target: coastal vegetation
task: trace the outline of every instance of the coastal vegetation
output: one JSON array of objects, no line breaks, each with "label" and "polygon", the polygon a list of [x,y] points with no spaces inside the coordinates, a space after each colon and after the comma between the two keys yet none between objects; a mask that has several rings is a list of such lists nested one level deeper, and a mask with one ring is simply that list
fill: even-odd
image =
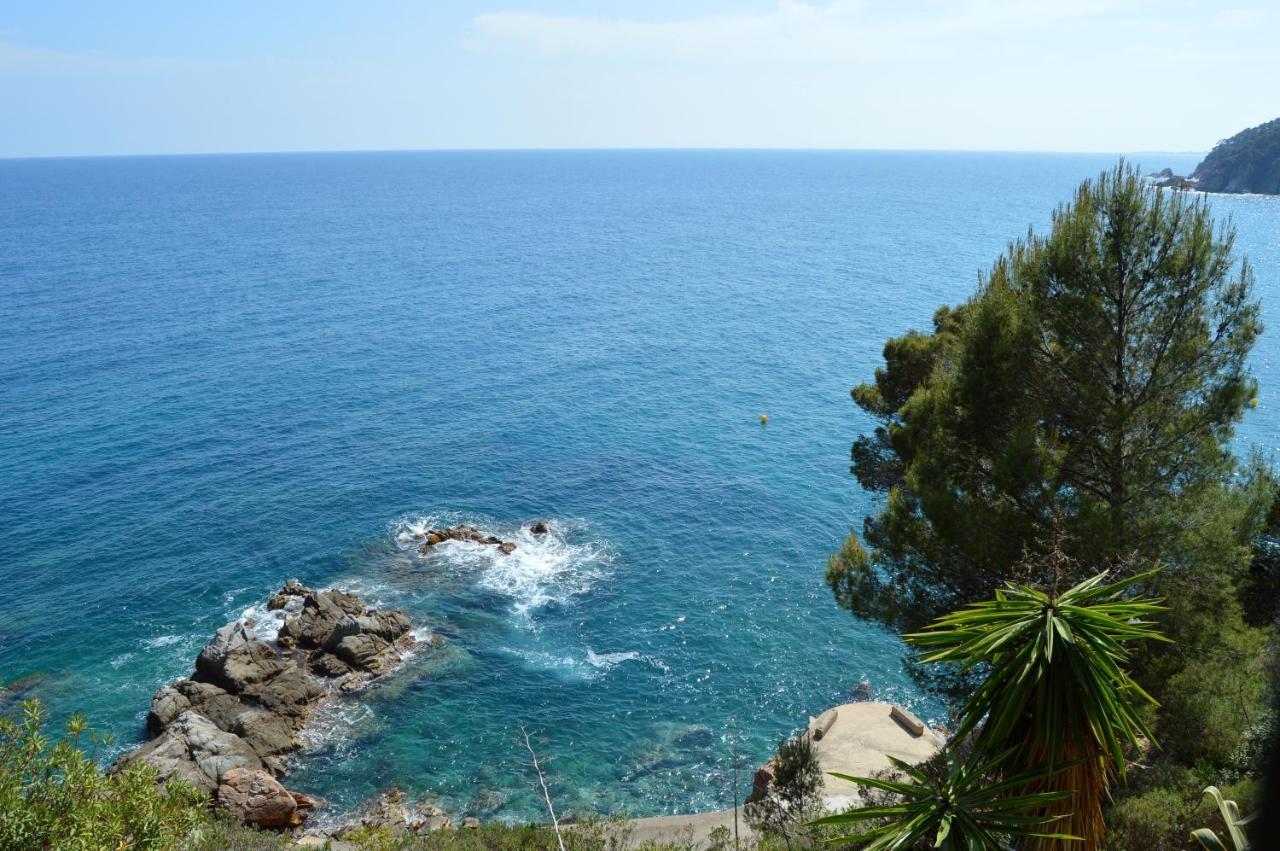
[{"label": "coastal vegetation", "polygon": [[1245,130],[1219,142],[1197,167],[1190,177],[1194,188],[1201,191],[1239,193],[1280,194],[1280,118]]},{"label": "coastal vegetation", "polygon": [[1245,130],[1217,143],[1189,176],[1176,175],[1170,167],[1152,175],[1158,186],[1182,190],[1222,193],[1264,194],[1273,195],[1280,194],[1280,118]]},{"label": "coastal vegetation", "polygon": [[1164,609],[1157,600],[1131,596],[1130,589],[1151,577],[1141,574],[1107,584],[1105,571],[1062,592],[1058,586],[1066,558],[1055,544],[1044,564],[1027,564],[1029,574],[1039,567],[1049,579],[1049,590],[1011,583],[996,592],[994,600],[977,603],[939,619],[928,630],[904,637],[920,650],[920,663],[957,663],[967,669],[983,668],[985,677],[959,710],[959,725],[940,761],[946,767],[935,776],[915,770],[908,784],[860,777],[848,780],[901,795],[905,802],[871,806],[827,818],[827,825],[885,820],[848,840],[869,843],[872,849],[909,848],[931,835],[941,849],[998,848],[1009,839],[1021,839],[1023,848],[1049,851],[1067,840],[1088,851],[1100,848],[1106,831],[1101,808],[1113,782],[1126,776],[1125,748],[1137,748],[1152,735],[1140,712],[1153,701],[1126,673],[1130,642],[1160,638],[1148,618]]},{"label": "coastal vegetation", "polygon": [[[1258,402],[1246,359],[1261,329],[1249,265],[1234,258],[1234,231],[1214,223],[1204,200],[1156,189],[1124,163],[1081,186],[1073,201],[1056,211],[1049,233],[1013,242],[966,304],[938,309],[931,331],[888,340],[875,380],[853,388],[853,400],[879,424],[852,445],[852,471],[865,488],[886,494],[882,509],[830,559],[827,577],[838,601],[858,615],[902,631],[923,650],[920,680],[957,704],[958,739],[992,757],[1010,747],[1009,762],[990,769],[991,781],[1040,766],[1045,776],[1030,789],[1075,790],[1059,825],[1092,848],[1185,847],[1201,788],[1214,783],[1239,783],[1231,792],[1247,801],[1273,726],[1274,669],[1267,662],[1276,636],[1276,479],[1261,458],[1236,459],[1231,443],[1235,423]],[[1070,595],[1107,594],[1107,610],[1085,618],[1098,635],[1058,620],[1079,609]],[[1126,622],[1155,615],[1165,643],[1122,644],[1157,633]],[[1107,788],[1131,778],[1105,811]],[[1025,847],[1068,847],[1065,841],[1036,839]]]},{"label": "coastal vegetation", "polygon": [[774,761],[772,780],[764,794],[747,799],[744,813],[761,834],[780,836],[788,849],[793,847],[793,839],[809,845],[813,839],[807,822],[821,815],[824,808],[822,775],[809,735],[797,734],[784,739],[779,745]]},{"label": "coastal vegetation", "polygon": [[0,847],[12,851],[39,851],[43,849],[83,849],[89,851],[106,848],[153,849],[184,848],[193,851],[271,847],[265,843],[278,841],[207,808],[207,796],[187,783],[157,784],[154,772],[140,765],[112,774],[104,774],[95,761],[98,749],[109,742],[89,731],[82,717],[72,717],[65,735],[52,742],[48,736],[45,711],[37,701],[23,702],[17,714],[0,716]]}]

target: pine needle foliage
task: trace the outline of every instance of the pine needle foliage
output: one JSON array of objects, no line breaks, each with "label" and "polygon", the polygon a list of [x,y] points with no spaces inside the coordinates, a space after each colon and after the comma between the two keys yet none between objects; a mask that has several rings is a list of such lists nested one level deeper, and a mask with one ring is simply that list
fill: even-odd
[{"label": "pine needle foliage", "polygon": [[830,560],[826,576],[839,604],[898,631],[912,631],[1001,587],[1027,547],[1038,552],[1057,515],[1064,521],[1071,554],[1085,569],[1141,558],[1144,566],[1166,565],[1161,581],[1186,578],[1191,587],[1208,587],[1224,564],[1237,564],[1247,553],[1248,504],[1237,497],[1239,465],[1231,446],[1235,426],[1258,395],[1248,356],[1262,329],[1250,265],[1237,257],[1231,222],[1216,223],[1204,198],[1154,189],[1131,165],[1124,164],[1081,184],[1073,199],[1055,212],[1048,233],[1029,233],[998,258],[968,302],[936,312],[931,329],[888,340],[873,380],[852,389],[853,400],[877,425],[852,445],[852,470],[863,488],[885,494],[879,508]]}]

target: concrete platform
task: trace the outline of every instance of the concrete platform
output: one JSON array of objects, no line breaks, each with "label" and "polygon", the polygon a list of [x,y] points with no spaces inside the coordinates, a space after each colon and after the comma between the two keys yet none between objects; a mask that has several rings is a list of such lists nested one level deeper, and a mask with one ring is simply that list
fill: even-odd
[{"label": "concrete platform", "polygon": [[[878,702],[859,702],[835,706],[836,718],[820,739],[814,741],[814,749],[824,776],[824,791],[828,810],[843,810],[858,802],[857,786],[826,774],[833,771],[858,776],[868,776],[890,766],[888,755],[915,764],[932,756],[943,743],[940,736],[925,726],[922,735],[913,735],[904,724],[893,718],[894,705]],[[633,820],[627,823],[629,846],[636,847],[646,843],[691,843],[700,848],[707,847],[711,831],[720,826],[733,830],[733,809],[707,813],[666,816]],[[741,812],[739,818],[740,835],[744,838],[752,835]]]}]

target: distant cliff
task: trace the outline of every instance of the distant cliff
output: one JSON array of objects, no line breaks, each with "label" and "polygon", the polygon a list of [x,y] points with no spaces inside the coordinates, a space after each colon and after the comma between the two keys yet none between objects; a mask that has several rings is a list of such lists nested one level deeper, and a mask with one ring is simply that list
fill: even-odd
[{"label": "distant cliff", "polygon": [[1264,124],[1243,131],[1217,144],[1190,176],[1195,189],[1208,192],[1280,194],[1280,117]]}]

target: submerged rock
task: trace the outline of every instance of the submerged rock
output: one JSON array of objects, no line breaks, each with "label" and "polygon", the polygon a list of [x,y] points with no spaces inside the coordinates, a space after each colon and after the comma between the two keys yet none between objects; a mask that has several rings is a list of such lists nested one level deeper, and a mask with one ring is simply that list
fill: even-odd
[{"label": "submerged rock", "polygon": [[440,830],[454,829],[454,822],[446,811],[426,801],[420,801],[415,805],[407,804],[405,792],[398,789],[391,789],[357,807],[353,819],[339,826],[319,833],[322,837],[339,841],[369,828],[385,832],[393,837],[404,837],[412,835],[423,835]]}]

